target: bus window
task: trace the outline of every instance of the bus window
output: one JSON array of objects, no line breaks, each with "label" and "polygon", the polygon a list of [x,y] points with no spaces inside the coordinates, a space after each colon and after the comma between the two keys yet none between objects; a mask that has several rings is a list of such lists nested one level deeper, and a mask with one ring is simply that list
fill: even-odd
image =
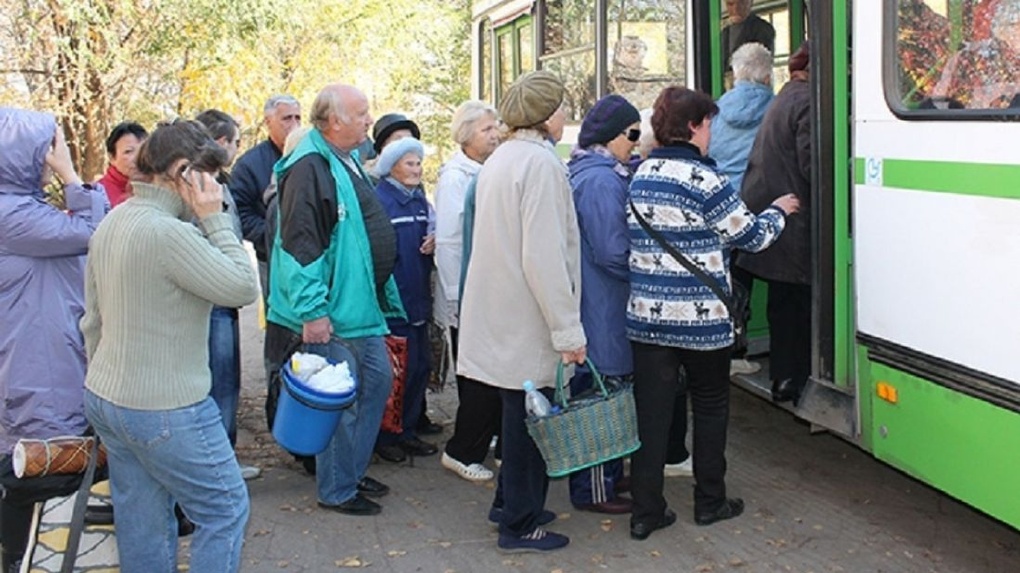
[{"label": "bus window", "polygon": [[896,63],[896,76],[886,87],[893,110],[900,113],[922,110],[984,110],[1020,108],[1020,0],[895,0],[895,37],[893,57]]},{"label": "bus window", "polygon": [[586,113],[595,104],[597,91],[595,52],[595,24],[596,0],[547,0],[543,3],[545,21],[541,67],[559,76],[565,83],[564,104],[568,123],[580,123]]},{"label": "bus window", "polygon": [[609,91],[623,96],[640,109],[651,107],[662,88],[669,85],[686,83],[685,72],[686,67],[685,0],[665,0],[638,2],[631,0],[608,0],[607,19],[608,23],[607,54]]},{"label": "bus window", "polygon": [[[792,30],[791,12],[787,2],[740,0],[722,0],[723,10],[722,31],[720,36],[722,60],[724,72],[724,85],[728,90],[732,85],[732,73],[729,69],[729,56],[743,43],[753,41],[762,44],[772,52],[774,60],[773,76],[773,86],[776,92],[790,79],[787,65],[791,51],[791,37],[795,34],[800,34],[803,30]],[[741,22],[735,23],[735,18],[740,18],[749,7],[749,11]],[[800,46],[799,38],[792,45],[793,50]]]},{"label": "bus window", "polygon": [[497,55],[499,84],[497,93],[500,97],[512,83],[516,77],[514,70],[513,35],[511,29],[506,29],[497,34]]},{"label": "bus window", "polygon": [[534,48],[533,27],[529,18],[521,20],[517,25],[517,35],[519,48],[520,74],[535,70]]}]

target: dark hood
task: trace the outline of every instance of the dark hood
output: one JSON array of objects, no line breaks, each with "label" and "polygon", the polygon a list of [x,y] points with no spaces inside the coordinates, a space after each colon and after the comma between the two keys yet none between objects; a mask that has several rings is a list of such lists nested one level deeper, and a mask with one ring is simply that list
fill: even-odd
[{"label": "dark hood", "polygon": [[46,155],[52,143],[57,123],[53,115],[46,113],[9,108],[0,108],[0,158],[0,194],[41,194],[40,184]]}]

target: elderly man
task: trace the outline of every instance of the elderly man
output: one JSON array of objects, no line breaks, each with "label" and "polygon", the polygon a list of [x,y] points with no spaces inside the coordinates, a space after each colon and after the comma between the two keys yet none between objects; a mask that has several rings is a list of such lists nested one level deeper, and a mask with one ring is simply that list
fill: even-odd
[{"label": "elderly man", "polygon": [[721,43],[724,66],[729,69],[731,56],[739,47],[747,43],[756,42],[766,47],[770,53],[774,53],[775,37],[775,30],[770,23],[750,12],[753,0],[724,0],[725,7],[729,18],[729,24],[721,31]]},{"label": "elderly man", "polygon": [[365,476],[391,386],[392,370],[383,338],[388,332],[386,318],[404,316],[392,273],[396,260],[396,235],[368,177],[353,152],[364,141],[372,122],[365,94],[351,86],[336,84],[325,87],[314,100],[311,118],[314,126],[276,171],[279,182],[279,232],[272,245],[270,261],[273,280],[270,286],[266,349],[267,359],[278,368],[297,349],[353,364],[360,386],[355,404],[343,412],[341,421],[326,450],[316,456],[319,506],[350,515],[377,515],[382,507],[366,497],[381,497],[390,491],[386,485]]},{"label": "elderly man", "polygon": [[228,187],[236,203],[242,226],[244,237],[253,244],[259,265],[259,272],[262,282],[263,296],[267,294],[265,230],[266,207],[262,197],[270,182],[273,166],[280,158],[288,134],[301,123],[300,104],[294,97],[287,95],[275,95],[267,100],[264,107],[264,120],[269,133],[268,138],[246,152],[239,158],[232,171]]}]

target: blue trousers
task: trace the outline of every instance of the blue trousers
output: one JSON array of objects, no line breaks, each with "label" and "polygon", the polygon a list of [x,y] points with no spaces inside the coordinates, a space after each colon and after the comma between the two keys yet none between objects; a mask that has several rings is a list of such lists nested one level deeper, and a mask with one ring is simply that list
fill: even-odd
[{"label": "blue trousers", "polygon": [[408,355],[402,411],[402,433],[398,435],[393,433],[380,431],[378,437],[378,445],[390,445],[417,437],[415,429],[421,416],[431,370],[431,348],[428,332],[428,323],[420,325],[390,325],[392,335],[406,338]]},{"label": "blue trousers", "polygon": [[86,390],[85,395],[85,414],[107,449],[111,490],[116,516],[120,570],[124,573],[176,573],[178,537],[173,507],[175,500],[197,527],[191,542],[190,571],[231,573],[239,570],[244,531],[249,515],[249,497],[234,454],[226,435],[218,409],[210,397],[187,407],[170,410],[137,410],[118,406]]},{"label": "blue trousers", "polygon": [[237,309],[214,306],[210,316],[209,341],[209,363],[212,379],[210,394],[219,409],[231,445],[236,444],[237,426],[237,412],[241,382],[240,347]]},{"label": "blue trousers", "polygon": [[[502,400],[502,459],[493,506],[502,508],[502,520],[498,527],[501,534],[519,537],[529,534],[538,526],[537,520],[545,505],[549,480],[546,473],[546,464],[525,425],[524,391],[499,389]],[[549,387],[539,390],[552,401],[553,391]]]},{"label": "blue trousers", "polygon": [[319,501],[325,504],[336,505],[349,501],[357,494],[357,484],[364,476],[369,465],[388,396],[392,385],[392,369],[383,338],[378,336],[343,340],[333,339],[327,344],[305,344],[305,351],[336,360],[346,360],[353,354],[358,363],[356,374],[359,385],[354,404],[343,411],[339,425],[325,450],[316,456],[316,476]]},{"label": "blue trousers", "polygon": [[[570,501],[575,505],[584,505],[602,503],[616,498],[615,486],[624,476],[622,459],[617,459],[572,473],[569,478]],[[575,396],[592,388],[593,380],[590,372],[585,369],[578,368],[570,383],[570,393]]]}]

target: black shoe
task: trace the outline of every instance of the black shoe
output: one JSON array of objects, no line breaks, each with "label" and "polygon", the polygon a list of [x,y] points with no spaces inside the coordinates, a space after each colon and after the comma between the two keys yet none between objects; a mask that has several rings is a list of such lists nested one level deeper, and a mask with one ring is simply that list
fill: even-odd
[{"label": "black shoe", "polygon": [[787,378],[780,380],[774,380],[771,389],[771,396],[773,401],[777,403],[792,401],[796,402],[799,398],[803,385],[791,378]]},{"label": "black shoe", "polygon": [[408,454],[415,456],[430,456],[436,454],[438,451],[438,447],[434,445],[416,438],[411,438],[411,439],[400,442],[399,447]]},{"label": "black shoe", "polygon": [[294,455],[295,459],[301,463],[304,469],[308,475],[315,476],[317,468],[316,464],[316,460],[315,456],[306,456]]},{"label": "black shoe", "polygon": [[360,494],[356,494],[354,497],[347,501],[338,505],[331,505],[320,502],[317,504],[322,508],[349,515],[366,516],[379,514],[382,509],[380,505],[366,498]]},{"label": "black shoe", "polygon": [[706,526],[722,520],[730,519],[738,516],[742,514],[744,510],[744,503],[742,499],[738,498],[727,498],[719,508],[713,512],[702,514],[695,513],[695,521],[697,525]]},{"label": "black shoe", "polygon": [[631,522],[630,535],[632,539],[639,540],[646,540],[652,532],[668,527],[675,523],[677,518],[676,514],[673,510],[666,508],[662,517],[658,521],[650,522]]},{"label": "black shoe", "polygon": [[406,454],[404,449],[399,445],[394,444],[392,445],[377,445],[374,451],[383,460],[395,463],[399,463],[406,460]]},{"label": "black shoe", "polygon": [[434,435],[442,433],[443,427],[440,425],[433,422],[428,418],[422,414],[416,426],[415,432],[420,435]]},{"label": "black shoe", "polygon": [[372,478],[365,476],[357,485],[357,491],[361,494],[368,497],[382,497],[386,495],[390,492],[390,487]]}]

